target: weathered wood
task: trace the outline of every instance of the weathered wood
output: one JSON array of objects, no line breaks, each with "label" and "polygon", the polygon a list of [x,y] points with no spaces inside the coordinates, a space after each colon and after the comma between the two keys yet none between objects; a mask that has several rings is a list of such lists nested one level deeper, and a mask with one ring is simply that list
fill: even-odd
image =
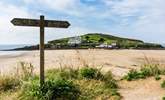
[{"label": "weathered wood", "polygon": [[41,87],[44,83],[44,23],[45,25],[44,20],[44,16],[40,16],[40,81]]},{"label": "weathered wood", "polygon": [[[36,27],[40,27],[40,20],[32,19],[17,18],[14,18],[11,22],[13,25],[18,26],[29,26]],[[64,21],[50,20],[44,20],[44,24],[45,22],[44,27],[49,27],[47,28],[51,27],[49,28],[53,27],[52,28],[54,27],[59,28],[67,28],[71,25],[70,24],[68,21]]]},{"label": "weathered wood", "polygon": [[67,21],[63,21],[49,20],[45,20],[45,27],[49,27],[47,28],[51,27],[62,28],[68,28],[70,25],[71,24]]},{"label": "weathered wood", "polygon": [[18,26],[28,26],[39,27],[40,25],[40,20],[30,19],[16,18],[14,18],[11,22],[13,25]]}]

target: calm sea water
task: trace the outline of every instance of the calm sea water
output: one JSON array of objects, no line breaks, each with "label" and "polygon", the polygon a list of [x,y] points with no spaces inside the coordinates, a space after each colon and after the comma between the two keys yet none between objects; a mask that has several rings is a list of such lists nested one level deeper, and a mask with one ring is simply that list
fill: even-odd
[{"label": "calm sea water", "polygon": [[0,50],[7,50],[16,48],[20,48],[26,46],[30,46],[25,44],[24,44],[21,44],[17,45],[0,45]]},{"label": "calm sea water", "polygon": [[9,55],[19,55],[25,53],[25,51],[4,51],[2,50],[7,50],[11,49],[20,48],[25,46],[29,46],[28,45],[24,45],[20,44],[22,45],[0,45],[0,56]]},{"label": "calm sea water", "polygon": [[162,44],[163,47],[165,47],[165,44]]}]

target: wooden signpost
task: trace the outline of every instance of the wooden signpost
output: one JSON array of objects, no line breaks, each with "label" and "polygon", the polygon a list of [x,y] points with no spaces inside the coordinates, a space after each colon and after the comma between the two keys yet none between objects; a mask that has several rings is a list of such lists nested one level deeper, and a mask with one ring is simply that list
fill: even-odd
[{"label": "wooden signpost", "polygon": [[44,28],[46,27],[51,28],[55,27],[53,28],[68,28],[70,26],[69,22],[65,21],[50,20],[46,20],[45,21],[44,16],[40,16],[40,20],[34,19],[28,19],[18,18],[14,18],[11,22],[13,25],[18,26],[27,26],[36,27],[40,27],[40,85],[42,86],[44,83],[45,78],[44,77]]}]

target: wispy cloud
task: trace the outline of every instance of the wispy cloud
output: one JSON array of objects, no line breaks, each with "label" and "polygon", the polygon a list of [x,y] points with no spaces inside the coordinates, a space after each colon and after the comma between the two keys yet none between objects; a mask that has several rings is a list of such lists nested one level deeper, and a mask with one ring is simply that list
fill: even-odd
[{"label": "wispy cloud", "polygon": [[[11,25],[10,20],[14,17],[21,17],[38,18],[40,14],[46,15],[46,18],[55,19],[60,19],[69,20],[72,25],[69,29],[47,29],[46,40],[68,36],[72,36],[89,32],[108,32],[108,33],[122,36],[135,38],[142,39],[149,42],[154,42],[165,43],[164,36],[165,38],[165,23],[164,19],[165,13],[164,8],[165,0],[14,0],[16,1],[8,0],[0,0],[0,12],[1,10],[0,17],[1,21],[0,22],[0,43],[21,43],[25,44],[26,42],[33,43],[37,43],[39,36],[38,32],[38,28],[15,27]],[[50,34],[55,33],[57,34]]]},{"label": "wispy cloud", "polygon": [[[19,42],[19,43],[23,42],[25,43],[30,42],[32,36],[29,37],[29,34],[34,33],[34,32],[27,29],[26,28],[24,29],[16,27],[13,26],[10,21],[15,17],[32,17],[32,15],[30,15],[30,14],[27,10],[27,9],[23,7],[19,7],[14,5],[8,4],[1,2],[0,3],[0,12],[1,10],[0,19],[0,44],[14,44]],[[27,40],[21,41],[26,38],[28,35],[29,39],[30,40]]]}]

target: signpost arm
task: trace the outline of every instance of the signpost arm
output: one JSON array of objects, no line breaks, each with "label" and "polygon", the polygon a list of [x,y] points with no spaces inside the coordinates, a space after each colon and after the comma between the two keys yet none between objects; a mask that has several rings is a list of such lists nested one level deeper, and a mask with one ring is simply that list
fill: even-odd
[{"label": "signpost arm", "polygon": [[44,83],[44,16],[40,16],[40,85],[42,86]]}]

